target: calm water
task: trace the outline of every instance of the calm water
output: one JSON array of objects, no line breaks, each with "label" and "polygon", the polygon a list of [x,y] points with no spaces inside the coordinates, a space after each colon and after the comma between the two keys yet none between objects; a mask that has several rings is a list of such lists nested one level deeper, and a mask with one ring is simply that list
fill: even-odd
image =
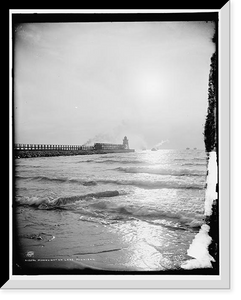
[{"label": "calm water", "polygon": [[204,202],[207,162],[205,152],[200,150],[160,150],[155,152],[147,151],[128,153],[97,155],[55,157],[20,159],[16,160],[15,200],[16,210],[17,240],[20,246],[18,250],[22,259],[30,263],[31,258],[38,262],[45,261],[70,261],[76,264],[102,269],[121,270],[153,270],[176,269],[188,258],[186,254],[189,247],[202,224],[204,215]]}]

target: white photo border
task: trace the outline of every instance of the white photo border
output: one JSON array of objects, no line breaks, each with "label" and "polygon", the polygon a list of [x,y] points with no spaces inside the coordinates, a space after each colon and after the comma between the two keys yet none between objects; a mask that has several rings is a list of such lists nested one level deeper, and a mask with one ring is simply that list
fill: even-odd
[{"label": "white photo border", "polygon": [[[8,281],[3,285],[2,289],[103,289],[230,289],[230,55],[230,5],[229,1],[219,10],[205,10],[205,12],[218,12],[219,20],[219,24],[218,28],[219,32],[218,46],[219,54],[219,80],[218,84],[219,92],[219,114],[218,118],[219,122],[218,126],[219,130],[219,227],[220,237],[219,241],[220,253],[220,272],[218,276],[210,275],[137,275],[55,275],[21,276],[12,274],[12,235],[11,231],[12,217],[11,205],[12,187],[10,183],[10,194],[9,215],[10,225],[9,240],[10,254],[9,271],[10,277]],[[202,10],[155,10],[155,13],[202,12]],[[17,10],[10,10],[10,37],[11,35],[11,14],[20,12]],[[140,12],[152,13],[153,10],[143,10]],[[11,77],[10,79],[10,96],[12,92]],[[10,180],[12,169],[10,161]],[[28,14],[36,11],[27,10]],[[108,14],[114,10],[107,10]],[[55,10],[51,10],[50,13],[55,13]],[[10,113],[12,111],[10,100]],[[10,40],[10,52],[12,46]],[[75,14],[79,10],[74,10]],[[135,10],[131,10],[131,13],[135,12]],[[10,128],[10,137],[12,133]],[[10,160],[12,156],[10,152]],[[48,12],[45,10],[41,12]],[[89,12],[96,12],[92,10]]]}]

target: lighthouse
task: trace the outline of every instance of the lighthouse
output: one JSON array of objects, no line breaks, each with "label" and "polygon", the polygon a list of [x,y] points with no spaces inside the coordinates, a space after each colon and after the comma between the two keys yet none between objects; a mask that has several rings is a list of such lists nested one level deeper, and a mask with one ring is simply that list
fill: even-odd
[{"label": "lighthouse", "polygon": [[124,149],[129,149],[129,145],[127,137],[125,136],[123,140],[123,143]]}]

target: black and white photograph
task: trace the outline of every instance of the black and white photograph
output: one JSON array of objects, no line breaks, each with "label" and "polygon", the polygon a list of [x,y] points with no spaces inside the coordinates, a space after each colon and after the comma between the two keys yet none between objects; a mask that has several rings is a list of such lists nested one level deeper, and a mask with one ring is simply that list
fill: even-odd
[{"label": "black and white photograph", "polygon": [[185,13],[122,13],[81,13],[65,14],[57,13],[16,13],[12,15],[12,53],[13,75],[12,91],[13,135],[12,258],[12,275],[169,275],[220,275],[219,176],[219,92],[219,20],[217,12]]}]

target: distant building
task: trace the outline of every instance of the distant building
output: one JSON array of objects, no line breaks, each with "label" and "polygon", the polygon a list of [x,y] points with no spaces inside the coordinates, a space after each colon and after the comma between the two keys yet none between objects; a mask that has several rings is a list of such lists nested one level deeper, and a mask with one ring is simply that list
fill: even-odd
[{"label": "distant building", "polygon": [[125,136],[123,140],[123,143],[124,149],[129,149],[129,143],[127,137]]}]

